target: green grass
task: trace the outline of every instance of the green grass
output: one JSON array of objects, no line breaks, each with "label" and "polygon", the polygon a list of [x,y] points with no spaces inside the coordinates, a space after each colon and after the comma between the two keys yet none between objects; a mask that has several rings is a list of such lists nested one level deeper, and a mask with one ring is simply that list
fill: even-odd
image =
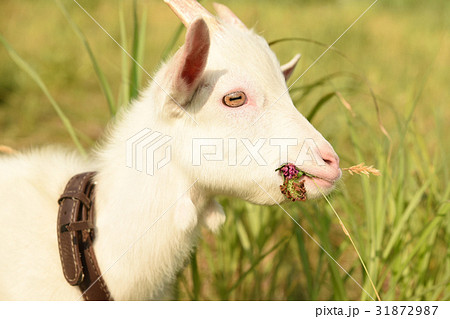
[{"label": "green grass", "polygon": [[[450,300],[450,229],[449,142],[448,124],[450,117],[448,84],[450,80],[449,2],[444,0],[425,5],[422,1],[390,2],[380,0],[290,91],[294,102],[331,143],[340,156],[343,168],[362,162],[376,166],[383,174],[379,177],[344,176],[342,183],[330,197],[331,203],[347,227],[383,300]],[[161,1],[79,1],[132,56],[132,61],[73,1],[21,1],[5,0],[0,3],[0,32],[3,45],[0,49],[0,143],[21,149],[51,143],[72,144],[74,140],[85,148],[92,146],[100,136],[107,122],[120,106],[128,102],[149,79],[139,65],[151,74],[182,42],[184,31],[175,17]],[[179,275],[175,297],[179,300],[371,300],[375,295],[356,254],[329,205],[323,200],[269,207],[256,206],[239,200],[224,197],[219,199],[227,214],[227,222],[217,237],[205,231],[190,265]],[[303,57],[292,79],[297,77],[370,5],[372,1],[277,1],[247,1],[226,2],[243,20],[271,41],[283,38],[299,38],[307,40],[281,42],[271,46],[283,63],[299,51]],[[371,296],[367,295],[324,251],[328,252]],[[289,214],[309,233],[307,234],[285,213]],[[389,138],[383,133],[380,124],[387,130]],[[211,9],[210,0],[203,3]]]}]

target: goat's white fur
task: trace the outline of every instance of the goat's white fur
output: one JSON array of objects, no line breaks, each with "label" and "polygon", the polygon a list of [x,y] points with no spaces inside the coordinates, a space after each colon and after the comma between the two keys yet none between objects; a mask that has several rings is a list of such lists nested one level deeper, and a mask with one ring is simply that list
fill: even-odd
[{"label": "goat's white fur", "polygon": [[[94,245],[98,261],[106,282],[115,300],[161,299],[167,296],[177,273],[183,268],[195,244],[201,224],[216,232],[225,221],[223,209],[214,199],[215,195],[221,194],[233,196],[260,204],[273,204],[284,200],[279,190],[282,179],[274,170],[279,166],[279,154],[265,146],[259,150],[267,162],[267,166],[259,166],[253,161],[247,166],[229,166],[220,162],[205,161],[201,166],[192,166],[192,139],[197,137],[247,139],[279,137],[312,138],[318,146],[321,153],[336,157],[330,145],[295,108],[289,96],[280,65],[264,39],[239,25],[221,20],[220,30],[210,31],[210,43],[206,66],[202,72],[194,75],[194,84],[182,86],[177,78],[183,65],[187,44],[156,74],[155,80],[132,105],[120,112],[101,146],[87,160],[66,149],[48,148],[12,155],[0,155],[0,208],[0,300],[78,300],[81,291],[65,282],[58,252],[56,228],[57,200],[69,179],[75,174],[88,171],[97,171],[96,215],[96,239]],[[146,127],[172,136],[172,161],[153,176],[126,167],[125,141]],[[249,106],[233,109],[225,107],[221,102],[224,94],[238,90],[246,91],[249,101]],[[304,164],[305,170],[329,180],[338,178],[335,167]],[[193,22],[198,29],[187,41],[206,41],[204,20],[198,16]],[[310,198],[318,193],[311,181],[305,184]],[[167,96],[166,91],[182,104],[183,110]],[[247,154],[244,146],[238,143],[237,154]],[[193,121],[184,111],[188,112],[198,124]],[[259,118],[255,126],[250,124]],[[289,67],[295,66],[296,59]]]}]

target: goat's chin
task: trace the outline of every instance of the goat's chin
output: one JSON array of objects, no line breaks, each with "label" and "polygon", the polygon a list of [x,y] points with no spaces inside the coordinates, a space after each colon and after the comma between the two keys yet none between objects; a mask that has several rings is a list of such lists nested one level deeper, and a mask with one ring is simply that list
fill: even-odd
[{"label": "goat's chin", "polygon": [[[231,193],[227,195],[239,198],[258,205],[273,206],[291,201],[281,192],[280,186],[283,184],[283,180],[281,176],[277,176],[272,180],[257,180],[253,179],[255,185],[247,187],[236,193]],[[331,181],[323,179],[304,176],[302,179],[304,181],[306,190],[306,196],[307,200],[319,198],[330,193],[335,189],[338,179]]]},{"label": "goat's chin", "polygon": [[281,204],[286,201],[286,199],[284,195],[280,192],[278,187],[278,190],[279,194],[271,194],[271,196],[267,196],[265,193],[266,196],[260,196],[252,198],[248,198],[246,199],[247,201],[257,205],[270,206],[275,206],[279,204]]},{"label": "goat's chin", "polygon": [[311,187],[306,186],[306,191],[307,199],[314,199],[323,197],[323,195],[327,195],[331,193],[335,188],[335,185],[333,185],[325,189],[320,189],[320,190],[316,187],[315,186]]},{"label": "goat's chin", "polygon": [[281,178],[274,180],[253,180],[254,184],[253,185],[241,190],[243,192],[231,194],[232,196],[237,197],[244,200],[257,205],[271,206],[275,205],[280,204],[285,201],[285,196],[281,193],[280,186],[282,182]]},{"label": "goat's chin", "polygon": [[318,178],[314,178],[306,177],[303,179],[305,180],[305,184],[307,199],[313,199],[318,198],[331,193],[335,188],[338,180],[330,181]]}]

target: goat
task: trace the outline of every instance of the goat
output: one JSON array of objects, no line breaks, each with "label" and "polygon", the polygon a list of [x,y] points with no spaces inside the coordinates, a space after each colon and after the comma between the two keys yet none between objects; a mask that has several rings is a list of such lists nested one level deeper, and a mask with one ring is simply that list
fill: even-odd
[{"label": "goat", "polygon": [[[284,161],[288,160],[315,177],[304,176],[308,198],[319,196],[318,185],[325,192],[330,192],[341,175],[338,157],[329,143],[296,109],[287,91],[286,79],[290,76],[298,60],[299,55],[282,67],[265,40],[246,27],[229,8],[219,4],[213,4],[218,15],[214,16],[194,0],[165,0],[187,27],[185,43],[159,70],[151,83],[129,107],[123,108],[111,125],[102,143],[87,159],[72,151],[55,147],[48,147],[28,152],[0,155],[0,239],[0,300],[78,300],[81,292],[66,282],[61,268],[56,230],[57,201],[69,179],[77,173],[96,170],[96,236],[94,247],[100,268],[114,300],[151,300],[167,298],[177,273],[183,268],[194,247],[202,224],[215,233],[226,220],[223,209],[214,198],[218,195],[232,196],[258,204],[269,205],[285,200],[279,188],[283,178],[274,170]],[[153,175],[127,166],[127,143],[148,127],[157,135],[170,136],[170,161]],[[317,147],[308,149],[319,160],[300,162],[289,154],[283,159],[266,141],[291,139],[312,140]],[[200,165],[193,165],[193,142],[201,139],[227,141],[228,147],[223,147],[223,159],[235,158],[234,164],[208,159],[202,153]],[[255,146],[264,159],[264,164],[248,158],[248,150]],[[154,158],[166,156],[167,149],[160,148],[155,151]],[[289,147],[300,152],[300,143]],[[258,139],[266,143],[253,143]]]}]

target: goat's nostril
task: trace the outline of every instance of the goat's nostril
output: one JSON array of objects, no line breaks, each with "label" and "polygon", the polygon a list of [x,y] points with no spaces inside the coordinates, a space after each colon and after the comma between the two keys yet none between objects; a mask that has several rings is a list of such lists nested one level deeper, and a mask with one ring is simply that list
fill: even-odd
[{"label": "goat's nostril", "polygon": [[328,165],[332,167],[337,168],[339,167],[339,157],[333,152],[329,152],[331,153],[326,153],[326,154],[322,156],[323,161]]}]

